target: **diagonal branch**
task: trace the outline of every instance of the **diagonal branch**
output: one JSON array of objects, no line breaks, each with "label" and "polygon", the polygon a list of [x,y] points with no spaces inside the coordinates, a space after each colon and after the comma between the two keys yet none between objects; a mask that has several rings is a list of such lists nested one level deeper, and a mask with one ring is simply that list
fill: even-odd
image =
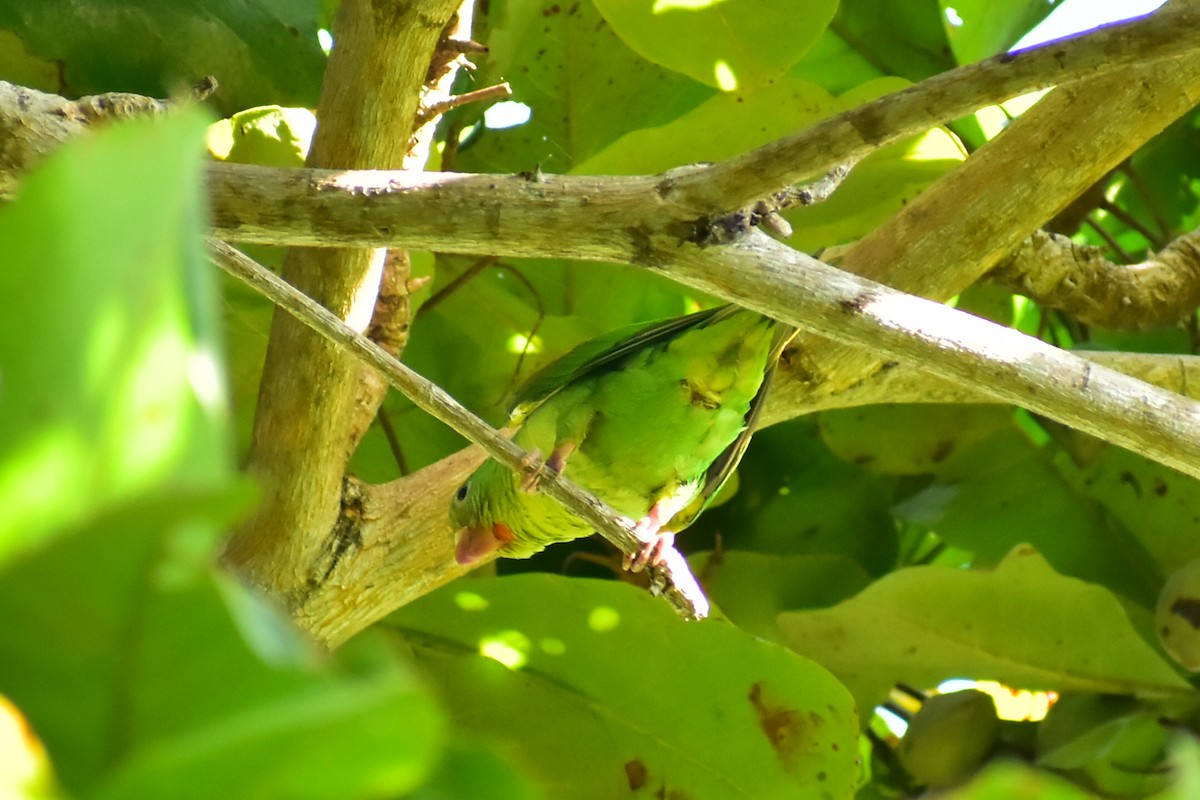
[{"label": "diagonal branch", "polygon": [[915,132],[970,114],[984,105],[998,103],[1024,93],[1196,51],[1196,31],[1200,29],[1200,7],[1177,4],[1135,21],[1110,26],[1015,53],[1008,53],[942,73],[905,90],[884,97],[745,154],[679,180],[668,198],[685,207],[707,212],[738,208],[824,170],[839,162],[854,159]]},{"label": "diagonal branch", "polygon": [[918,364],[922,370],[1040,414],[1200,479],[1200,404],[1083,359],[1020,332],[919,297],[908,295],[831,267],[756,232],[732,247],[692,251],[682,256],[671,275],[686,284],[821,335],[877,352],[882,357]]}]

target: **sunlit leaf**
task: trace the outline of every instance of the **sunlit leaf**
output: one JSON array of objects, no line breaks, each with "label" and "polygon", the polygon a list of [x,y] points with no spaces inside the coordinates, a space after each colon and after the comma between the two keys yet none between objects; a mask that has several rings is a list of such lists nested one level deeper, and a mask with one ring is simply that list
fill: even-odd
[{"label": "sunlit leaf", "polygon": [[830,609],[781,613],[778,624],[790,646],[827,667],[853,691],[862,708],[878,704],[895,683],[930,688],[951,677],[990,679],[1021,688],[1153,694],[1190,692],[1190,687],[1134,630],[1119,602],[1108,590],[1056,574],[1041,556],[1029,548],[1018,548],[993,571],[972,571],[938,567],[917,567],[898,570],[879,580],[858,595]]},{"label": "sunlit leaf", "polygon": [[688,75],[697,80],[725,91],[762,86],[777,78],[806,52],[828,25],[836,6],[834,0],[814,0],[799,4],[783,0],[600,0],[595,1],[602,14],[624,41],[649,60]]}]

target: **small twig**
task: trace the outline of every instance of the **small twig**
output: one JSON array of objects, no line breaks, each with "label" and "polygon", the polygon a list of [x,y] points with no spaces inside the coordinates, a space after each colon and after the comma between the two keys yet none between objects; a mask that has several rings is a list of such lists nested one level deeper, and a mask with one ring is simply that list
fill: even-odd
[{"label": "small twig", "polygon": [[1152,249],[1159,249],[1163,244],[1158,237],[1127,211],[1106,198],[1099,204],[1098,208],[1111,215],[1119,221],[1142,236]]},{"label": "small twig", "polygon": [[1120,169],[1140,196],[1153,217],[1160,233],[1157,237],[1147,237],[1154,245],[1157,250],[1165,245],[1172,233],[1172,226],[1166,217],[1156,197],[1146,183],[1139,170],[1132,163],[1131,159],[1127,159]]},{"label": "small twig", "polygon": [[398,470],[401,476],[407,476],[411,472],[396,432],[386,408],[381,405],[376,413],[376,417],[384,434],[397,465]]},{"label": "small twig", "polygon": [[[396,360],[376,344],[356,333],[330,312],[236,249],[218,240],[210,240],[210,246],[215,264],[242,280],[321,335],[344,348],[384,375],[390,383],[420,408],[484,448],[490,456],[515,471],[528,467],[528,457],[519,447],[469,411],[440,388]],[[644,544],[632,533],[632,525],[599,500],[551,470],[544,470],[539,488],[596,529],[602,536],[628,555],[639,552]],[[690,619],[704,618],[708,613],[708,603],[682,555],[672,548],[664,552],[665,563],[653,576],[652,591],[663,594],[680,615]]]},{"label": "small twig", "polygon": [[1114,236],[1109,232],[1093,218],[1089,216],[1083,220],[1083,224],[1088,227],[1102,239],[1104,240],[1107,245],[1124,263],[1128,264],[1133,262],[1133,256],[1124,250],[1116,240]]},{"label": "small twig", "polygon": [[508,98],[512,96],[511,85],[507,82],[494,85],[453,96],[431,104],[421,109],[416,119],[415,127],[419,127],[431,120],[453,109],[469,104],[479,102],[489,102]]},{"label": "small twig", "polygon": [[427,314],[451,296],[460,287],[480,273],[486,267],[498,260],[495,256],[485,256],[476,260],[462,273],[454,278],[446,285],[430,296],[419,308],[416,315],[418,319],[422,316]]}]

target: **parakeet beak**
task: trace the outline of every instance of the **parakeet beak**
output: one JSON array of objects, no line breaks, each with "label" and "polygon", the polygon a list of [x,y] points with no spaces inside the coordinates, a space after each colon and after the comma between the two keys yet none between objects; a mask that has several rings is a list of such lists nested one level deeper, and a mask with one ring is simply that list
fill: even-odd
[{"label": "parakeet beak", "polygon": [[512,541],[515,537],[507,527],[500,522],[489,527],[477,524],[467,526],[459,530],[456,536],[456,561],[463,566],[477,562]]}]

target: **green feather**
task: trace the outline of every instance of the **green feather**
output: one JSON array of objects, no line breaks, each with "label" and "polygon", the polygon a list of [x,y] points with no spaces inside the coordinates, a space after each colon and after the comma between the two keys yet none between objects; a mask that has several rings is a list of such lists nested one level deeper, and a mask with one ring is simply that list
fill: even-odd
[{"label": "green feather", "polygon": [[[766,394],[777,357],[792,332],[771,320],[735,306],[724,306],[669,320],[612,332],[581,345],[534,377],[518,397],[512,420],[521,426],[514,438],[518,444],[552,462],[561,456],[567,476],[627,517],[665,522],[664,530],[675,532],[691,523],[734,471],[745,449]],[[544,494],[522,490],[522,477],[489,460],[459,490],[451,510],[451,522],[460,529],[458,560],[467,562],[496,547],[507,557],[527,557],[550,543],[589,535],[591,528]]]}]

